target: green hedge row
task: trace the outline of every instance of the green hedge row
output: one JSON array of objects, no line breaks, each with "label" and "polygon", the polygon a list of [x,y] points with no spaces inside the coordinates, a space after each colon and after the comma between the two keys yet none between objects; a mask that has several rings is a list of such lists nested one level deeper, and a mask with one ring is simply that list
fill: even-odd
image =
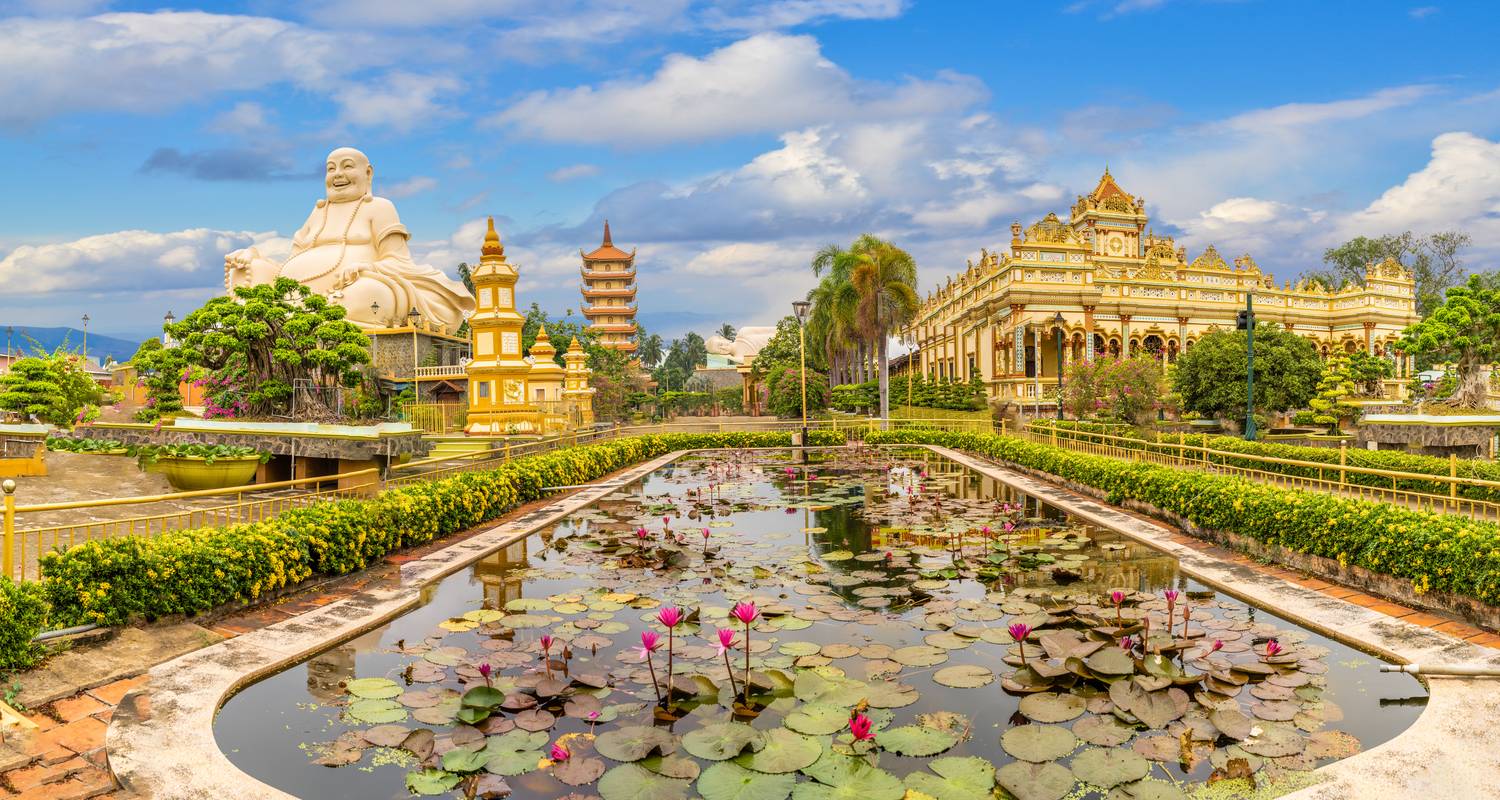
[{"label": "green hedge row", "polygon": [[[1275,464],[1255,460],[1214,457],[1215,462],[1303,477],[1320,477],[1336,480],[1340,449],[1245,440],[1239,437],[1187,433],[1180,442],[1195,446],[1205,446],[1213,450],[1241,454],[1331,464],[1334,469]],[[1370,450],[1348,446],[1346,453],[1346,466],[1402,472],[1447,476],[1451,473],[1449,459],[1389,450]],[[1174,434],[1137,433],[1124,429],[1107,429],[1095,423],[1041,421],[1032,423],[1034,429],[1041,430],[1049,426],[1087,433],[1102,433],[1136,439],[1137,444],[1114,441],[1109,443],[1133,449],[1169,451],[1168,447],[1158,447],[1157,443],[1179,443],[1179,437]],[[1458,477],[1500,481],[1500,463],[1470,459],[1458,459],[1456,463]],[[1440,494],[1449,493],[1449,483],[1414,478],[1397,479],[1395,488],[1411,491]],[[1350,472],[1345,475],[1348,483],[1393,489],[1391,479],[1383,476]],[[1459,493],[1462,497],[1500,502],[1500,489],[1472,486],[1460,486]]]},{"label": "green hedge row", "polygon": [[1323,493],[1280,488],[1240,478],[1091,455],[1005,436],[910,429],[872,433],[865,438],[868,443],[938,444],[1034,469],[1103,490],[1111,503],[1139,500],[1208,529],[1230,532],[1268,544],[1323,557],[1410,581],[1415,592],[1444,591],[1492,604],[1500,603],[1500,526],[1464,517],[1416,511],[1402,506],[1345,498]]},{"label": "green hedge row", "polygon": [[[133,618],[200,613],[231,602],[247,602],[318,575],[342,574],[365,568],[390,552],[434,540],[498,517],[518,505],[544,496],[543,487],[585,483],[613,471],[680,449],[787,446],[791,435],[783,432],[735,432],[645,435],[518,458],[490,471],[468,473],[387,491],[372,499],[335,502],[289,511],[267,521],[168,533],[154,538],[118,538],[93,541],[43,556],[41,588],[51,605],[51,625],[58,627],[89,623],[120,624]],[[812,431],[810,445],[842,444],[843,436],[832,431]]]},{"label": "green hedge row", "polygon": [[27,668],[35,663],[39,656],[41,648],[32,640],[42,631],[47,619],[47,603],[43,596],[42,587],[35,583],[15,582],[4,576],[0,576],[0,673]]}]

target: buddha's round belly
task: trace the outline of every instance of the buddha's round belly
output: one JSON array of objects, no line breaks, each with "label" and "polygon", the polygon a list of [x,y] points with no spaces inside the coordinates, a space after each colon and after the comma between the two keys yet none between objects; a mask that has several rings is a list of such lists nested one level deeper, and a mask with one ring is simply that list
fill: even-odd
[{"label": "buddha's round belly", "polygon": [[341,268],[362,264],[368,265],[376,258],[373,245],[351,243],[347,245],[329,244],[316,246],[293,256],[282,266],[281,275],[298,281],[316,290],[324,290],[332,286],[338,272]]}]

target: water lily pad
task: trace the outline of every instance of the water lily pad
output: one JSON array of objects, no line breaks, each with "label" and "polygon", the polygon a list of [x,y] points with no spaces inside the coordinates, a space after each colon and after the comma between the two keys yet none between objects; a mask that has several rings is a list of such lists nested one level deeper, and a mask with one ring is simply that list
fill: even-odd
[{"label": "water lily pad", "polygon": [[945,751],[954,746],[958,741],[958,736],[946,731],[912,725],[905,725],[878,732],[876,741],[883,748],[899,755],[923,757],[932,756]]},{"label": "water lily pad", "polygon": [[1015,727],[1008,730],[1001,736],[1001,746],[1007,753],[1020,760],[1039,763],[1055,760],[1071,753],[1078,745],[1078,739],[1073,732],[1061,726],[1032,724]]},{"label": "water lily pad", "polygon": [[606,764],[602,759],[590,757],[579,757],[575,756],[553,766],[551,771],[554,777],[565,784],[572,786],[581,786],[589,784],[599,779],[606,770]]},{"label": "water lily pad", "polygon": [[1250,754],[1271,758],[1294,755],[1302,752],[1307,741],[1296,729],[1268,723],[1259,726],[1260,730],[1258,734],[1252,732],[1251,736],[1240,743],[1240,747]]},{"label": "water lily pad", "polygon": [[987,685],[993,681],[994,675],[990,669],[977,665],[957,665],[939,670],[933,675],[933,680],[942,685],[955,688],[977,688]]},{"label": "water lily pad", "polygon": [[1045,763],[1039,764],[1017,761],[1001,767],[996,774],[997,783],[1018,800],[1060,800],[1071,792],[1077,781],[1068,769],[1056,763]]},{"label": "water lily pad", "polygon": [[687,796],[691,781],[664,776],[646,769],[638,764],[629,763],[616,766],[605,773],[599,780],[596,788],[603,800],[679,800]]},{"label": "water lily pad", "polygon": [[355,697],[363,699],[390,699],[398,697],[403,693],[403,689],[396,682],[386,678],[362,678],[348,681],[345,687],[349,694]]},{"label": "water lily pad", "polygon": [[1123,784],[1111,790],[1106,800],[1188,800],[1188,794],[1177,784],[1150,778],[1139,781]]},{"label": "water lily pad", "polygon": [[785,800],[790,794],[796,782],[796,776],[790,773],[772,774],[749,770],[727,761],[712,764],[699,776],[696,788],[704,800]]},{"label": "water lily pad", "polygon": [[513,730],[488,739],[483,752],[487,755],[485,770],[493,774],[510,776],[523,774],[535,770],[543,758],[542,747],[546,745],[548,738],[545,733],[533,733],[517,730]]},{"label": "water lily pad", "polygon": [[461,705],[470,707],[483,708],[495,708],[505,701],[505,693],[498,689],[488,686],[477,686],[466,691],[462,697]]},{"label": "water lily pad", "polygon": [[732,761],[738,765],[754,771],[775,774],[794,772],[805,768],[816,762],[823,752],[818,740],[781,728],[766,730],[764,747],[755,752],[741,754]]},{"label": "water lily pad", "polygon": [[344,715],[352,720],[367,724],[384,724],[398,722],[407,719],[407,711],[403,706],[393,700],[385,699],[364,699],[354,701],[345,710]]},{"label": "water lily pad", "polygon": [[1310,735],[1306,750],[1307,755],[1315,759],[1334,758],[1345,758],[1360,752],[1362,746],[1358,739],[1343,731],[1329,730],[1314,733]]},{"label": "water lily pad", "polygon": [[432,769],[409,772],[406,777],[406,785],[409,792],[420,795],[431,796],[446,794],[455,788],[462,780],[462,776],[442,770]]},{"label": "water lily pad", "polygon": [[1117,647],[1105,647],[1084,659],[1084,663],[1094,672],[1104,675],[1132,675],[1135,671],[1135,665],[1133,660],[1127,652]]},{"label": "water lily pad", "polygon": [[847,707],[825,703],[813,703],[799,706],[787,715],[783,721],[784,726],[796,732],[807,735],[829,735],[838,732],[849,726],[850,712]]},{"label": "water lily pad", "polygon": [[1238,740],[1244,740],[1250,736],[1253,723],[1251,719],[1236,708],[1214,710],[1209,713],[1208,718],[1223,735]]},{"label": "water lily pad", "polygon": [[651,755],[669,755],[677,750],[677,738],[670,732],[664,729],[646,726],[630,726],[608,731],[600,735],[595,742],[595,748],[600,754],[617,761],[626,762],[638,761]]},{"label": "water lily pad", "polygon": [[1083,782],[1107,789],[1123,783],[1139,780],[1149,772],[1151,764],[1145,759],[1131,750],[1094,748],[1083,751],[1073,758],[1070,765],[1074,775]]},{"label": "water lily pad", "polygon": [[1058,723],[1072,720],[1082,715],[1086,709],[1086,701],[1081,697],[1071,694],[1061,694],[1053,692],[1044,692],[1025,696],[1019,703],[1019,712],[1033,721],[1045,723]]},{"label": "water lily pad", "polygon": [[450,772],[463,773],[473,772],[484,768],[488,759],[488,754],[480,748],[460,748],[450,750],[443,754],[442,761],[443,769]]},{"label": "water lily pad", "polygon": [[[764,746],[764,734],[748,725],[735,722],[711,724],[684,734],[682,748],[693,756],[712,761],[723,761],[737,756],[747,749],[758,749]],[[840,709],[841,714],[847,719],[847,712]]]},{"label": "water lily pad", "polygon": [[948,661],[947,651],[941,648],[928,645],[915,645],[896,649],[891,655],[890,659],[906,666],[917,667],[933,666]]},{"label": "water lily pad", "polygon": [[794,789],[793,800],[900,800],[906,795],[906,789],[901,780],[894,775],[871,764],[863,758],[825,751],[818,761],[802,771],[816,782],[801,782]]},{"label": "water lily pad", "polygon": [[988,760],[976,757],[949,757],[935,759],[927,765],[933,773],[917,772],[909,774],[905,780],[907,786],[912,790],[940,800],[988,800],[992,795],[995,782],[995,768]]}]

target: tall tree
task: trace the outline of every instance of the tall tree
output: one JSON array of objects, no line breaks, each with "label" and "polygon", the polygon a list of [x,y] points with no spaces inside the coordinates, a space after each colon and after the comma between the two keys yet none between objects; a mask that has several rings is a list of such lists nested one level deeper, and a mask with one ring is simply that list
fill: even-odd
[{"label": "tall tree", "polygon": [[1422,237],[1408,231],[1397,234],[1387,234],[1374,239],[1360,236],[1325,251],[1323,260],[1329,269],[1311,273],[1307,277],[1312,281],[1335,289],[1347,284],[1364,285],[1368,265],[1380,263],[1388,258],[1396,260],[1412,273],[1415,283],[1417,312],[1424,317],[1442,303],[1444,290],[1461,282],[1465,265],[1459,253],[1473,242],[1468,234],[1458,231],[1445,231]]},{"label": "tall tree", "polygon": [[735,338],[736,332],[736,328],[732,325],[728,323],[723,323],[717,332],[723,338],[733,341]]},{"label": "tall tree", "polygon": [[1404,352],[1424,358],[1455,363],[1457,368],[1457,386],[1453,394],[1444,402],[1460,408],[1484,408],[1486,403],[1485,367],[1500,358],[1500,279],[1500,275],[1471,275],[1466,284],[1449,289],[1444,303],[1423,320],[1407,328],[1398,347]]},{"label": "tall tree", "polygon": [[[1189,350],[1180,355],[1172,372],[1173,391],[1180,396],[1182,408],[1204,416],[1234,422],[1243,421],[1246,407],[1247,337],[1245,331],[1216,331],[1206,335]],[[1323,372],[1322,365],[1312,344],[1304,338],[1272,324],[1258,324],[1255,333],[1255,409],[1257,413],[1276,413],[1306,406],[1315,394]]]},{"label": "tall tree", "polygon": [[907,252],[887,241],[865,233],[850,247],[856,258],[850,280],[859,298],[856,316],[856,328],[864,340],[872,345],[877,359],[881,419],[889,419],[888,339],[914,316],[920,305],[915,289],[916,277],[916,262]]},{"label": "tall tree", "polygon": [[858,296],[851,282],[854,258],[851,252],[831,243],[818,251],[811,264],[814,275],[820,278],[820,283],[807,295],[812,304],[809,316],[807,334],[814,347],[822,350],[823,358],[833,383],[857,383],[853,371],[853,349],[856,343],[855,318],[858,305]]},{"label": "tall tree", "polygon": [[636,355],[644,366],[648,368],[654,368],[659,364],[664,356],[663,340],[659,334],[646,334],[643,329],[639,337]]}]

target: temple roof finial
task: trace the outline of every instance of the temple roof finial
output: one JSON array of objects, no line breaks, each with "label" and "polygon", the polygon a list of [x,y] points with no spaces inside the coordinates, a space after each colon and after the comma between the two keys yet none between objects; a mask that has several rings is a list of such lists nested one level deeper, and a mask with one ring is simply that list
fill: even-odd
[{"label": "temple roof finial", "polygon": [[607,218],[604,222],[603,239],[602,246],[612,246],[612,241],[609,224]]},{"label": "temple roof finial", "polygon": [[488,218],[488,225],[481,251],[482,255],[504,256],[504,248],[495,227],[493,215]]}]

